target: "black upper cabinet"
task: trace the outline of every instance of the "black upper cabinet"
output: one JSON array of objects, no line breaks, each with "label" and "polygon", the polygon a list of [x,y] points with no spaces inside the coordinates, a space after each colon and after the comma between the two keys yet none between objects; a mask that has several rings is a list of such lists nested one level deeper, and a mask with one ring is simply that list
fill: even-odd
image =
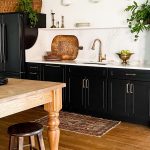
[{"label": "black upper cabinet", "polygon": [[68,108],[71,112],[72,111],[89,114],[96,116],[98,116],[105,113],[106,111],[106,70],[108,69],[102,68],[87,67],[69,66],[67,69],[67,96]]},{"label": "black upper cabinet", "polygon": [[133,70],[121,69],[110,69],[109,73],[108,88],[108,107],[109,115],[113,118],[120,120],[122,120],[140,123],[145,124],[149,124],[150,118],[150,80],[148,77],[148,73],[150,77],[150,71]]}]

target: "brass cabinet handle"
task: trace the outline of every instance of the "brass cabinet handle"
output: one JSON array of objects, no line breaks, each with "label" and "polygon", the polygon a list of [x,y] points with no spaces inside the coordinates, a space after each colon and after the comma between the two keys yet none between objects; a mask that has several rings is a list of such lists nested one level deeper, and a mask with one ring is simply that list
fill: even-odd
[{"label": "brass cabinet handle", "polygon": [[132,94],[134,91],[134,84],[130,84],[130,93]]},{"label": "brass cabinet handle", "polygon": [[90,80],[86,79],[86,86],[84,87],[89,88],[89,81]]},{"label": "brass cabinet handle", "polygon": [[83,79],[82,82],[82,88],[85,88],[86,87],[85,84],[86,79]]},{"label": "brass cabinet handle", "polygon": [[127,83],[126,86],[126,93],[129,94],[130,92],[129,91],[129,87],[130,83]]}]

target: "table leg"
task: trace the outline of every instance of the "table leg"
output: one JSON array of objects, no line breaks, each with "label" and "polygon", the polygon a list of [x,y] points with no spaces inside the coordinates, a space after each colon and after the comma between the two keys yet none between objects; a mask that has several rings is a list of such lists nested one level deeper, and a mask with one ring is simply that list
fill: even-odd
[{"label": "table leg", "polygon": [[58,89],[50,92],[52,98],[52,102],[44,105],[44,109],[48,112],[49,121],[48,119],[48,135],[50,147],[50,150],[58,150],[59,142],[60,135],[59,122],[59,111],[61,110],[62,106],[62,89]]}]

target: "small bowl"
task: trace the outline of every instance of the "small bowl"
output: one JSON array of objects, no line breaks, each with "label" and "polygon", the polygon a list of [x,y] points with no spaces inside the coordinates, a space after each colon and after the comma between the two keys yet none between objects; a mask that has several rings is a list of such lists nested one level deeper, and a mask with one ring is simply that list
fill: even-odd
[{"label": "small bowl", "polygon": [[135,54],[133,53],[124,54],[116,53],[122,61],[122,64],[127,64],[128,62],[127,61],[131,56],[131,55]]}]

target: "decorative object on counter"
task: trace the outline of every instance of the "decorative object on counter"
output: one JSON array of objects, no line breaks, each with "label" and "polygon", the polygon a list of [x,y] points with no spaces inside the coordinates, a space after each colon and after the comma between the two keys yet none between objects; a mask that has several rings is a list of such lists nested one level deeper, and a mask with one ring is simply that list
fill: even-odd
[{"label": "decorative object on counter", "polygon": [[60,61],[61,60],[61,56],[58,54],[54,52],[47,52],[45,56],[44,55],[44,60],[47,61]]},{"label": "decorative object on counter", "polygon": [[131,56],[131,55],[135,54],[129,51],[131,50],[121,50],[120,52],[116,53],[122,61],[122,64],[127,64],[128,62],[127,61]]},{"label": "decorative object on counter", "polygon": [[[19,1],[17,0],[0,0],[0,13],[11,12],[16,12],[18,5],[19,5]],[[42,0],[32,0],[32,6],[33,10],[39,13],[41,12],[42,2]]]},{"label": "decorative object on counter", "polygon": [[55,20],[54,17],[55,13],[53,13],[52,9],[51,11],[52,20],[52,24],[51,28],[56,28],[55,23],[54,24]]},{"label": "decorative object on counter", "polygon": [[18,4],[17,11],[23,12],[27,13],[28,19],[29,17],[31,27],[35,27],[35,26],[38,21],[37,12],[33,10],[32,5],[32,0],[21,0],[17,1],[20,2]]},{"label": "decorative object on counter", "polygon": [[131,30],[132,31],[130,32],[135,34],[135,40],[136,42],[139,36],[139,33],[144,31],[145,30],[150,30],[150,1],[148,0],[146,0],[146,2],[139,5],[138,6],[137,2],[134,1],[132,5],[128,6],[125,10],[126,11],[131,12],[131,16],[127,19],[128,25]]},{"label": "decorative object on counter", "polygon": [[90,25],[90,23],[86,22],[82,22],[84,23],[75,23],[75,27],[89,27]]},{"label": "decorative object on counter", "polygon": [[62,20],[61,28],[64,28],[64,16],[61,16],[61,22]]},{"label": "decorative object on counter", "polygon": [[72,3],[71,0],[61,0],[61,5],[66,6],[68,6]]},{"label": "decorative object on counter", "polygon": [[51,52],[55,53],[60,56],[62,60],[72,60],[76,59],[77,55],[78,55],[79,45],[78,38],[76,36],[72,35],[58,35],[54,37],[52,41],[51,48]]}]

